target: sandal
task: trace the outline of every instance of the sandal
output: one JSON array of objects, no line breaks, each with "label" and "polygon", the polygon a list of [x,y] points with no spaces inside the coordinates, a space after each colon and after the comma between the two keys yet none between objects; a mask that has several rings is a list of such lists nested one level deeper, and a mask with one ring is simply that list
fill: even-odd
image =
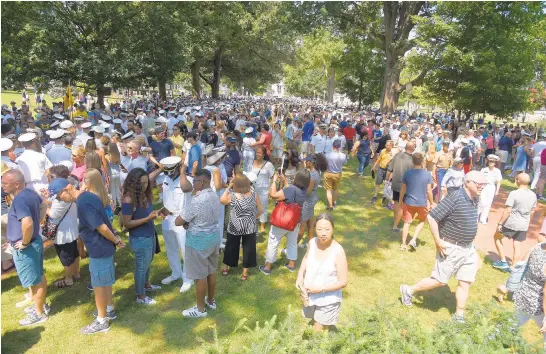
[{"label": "sandal", "polygon": [[228,269],[222,269],[221,272],[223,276],[227,276],[228,274]]},{"label": "sandal", "polygon": [[243,281],[246,281],[248,279],[249,275],[247,274],[245,275],[244,273],[241,277],[242,282]]},{"label": "sandal", "polygon": [[54,284],[57,288],[57,289],[61,289],[70,287],[74,284],[67,284],[65,280],[66,279],[59,279],[61,280],[57,280]]}]

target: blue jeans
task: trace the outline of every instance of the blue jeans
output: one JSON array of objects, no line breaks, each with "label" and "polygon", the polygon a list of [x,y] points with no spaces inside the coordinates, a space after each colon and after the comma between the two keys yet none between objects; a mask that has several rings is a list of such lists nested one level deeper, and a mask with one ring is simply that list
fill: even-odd
[{"label": "blue jeans", "polygon": [[135,269],[134,276],[136,292],[137,295],[145,295],[145,285],[149,280],[149,273],[155,250],[155,241],[154,237],[130,237],[129,240],[130,246],[134,253],[135,263]]},{"label": "blue jeans", "polygon": [[368,165],[370,161],[370,155],[358,155],[357,153],[357,157],[359,161],[359,168],[358,172],[359,174],[363,174],[364,170]]}]

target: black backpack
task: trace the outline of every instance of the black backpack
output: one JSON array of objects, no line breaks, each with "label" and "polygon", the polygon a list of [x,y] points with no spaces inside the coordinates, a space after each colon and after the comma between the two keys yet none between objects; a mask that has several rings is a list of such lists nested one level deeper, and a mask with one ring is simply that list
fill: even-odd
[{"label": "black backpack", "polygon": [[464,146],[459,157],[463,158],[464,162],[465,165],[469,165],[471,161],[470,154],[470,150],[468,146]]}]

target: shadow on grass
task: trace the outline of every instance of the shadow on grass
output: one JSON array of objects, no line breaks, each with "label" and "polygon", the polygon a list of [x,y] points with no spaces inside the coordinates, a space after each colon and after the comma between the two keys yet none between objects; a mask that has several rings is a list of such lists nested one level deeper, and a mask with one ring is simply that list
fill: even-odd
[{"label": "shadow on grass", "polygon": [[[2,353],[23,353],[29,350],[36,344],[41,340],[41,334],[44,330],[43,324],[42,326],[25,329],[20,329],[8,332],[2,335],[1,345],[1,349]],[[47,322],[44,324],[47,325]]]}]

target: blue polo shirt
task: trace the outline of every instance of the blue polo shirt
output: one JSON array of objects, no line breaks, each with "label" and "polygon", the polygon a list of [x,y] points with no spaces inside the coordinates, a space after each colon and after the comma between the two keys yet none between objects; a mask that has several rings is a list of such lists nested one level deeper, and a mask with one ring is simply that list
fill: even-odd
[{"label": "blue polo shirt", "polygon": [[500,150],[511,152],[512,150],[513,145],[513,141],[509,138],[505,136],[504,136],[500,138],[498,145]]},{"label": "blue polo shirt", "polygon": [[79,223],[79,231],[88,253],[91,258],[103,258],[112,256],[115,252],[116,247],[111,241],[107,239],[98,232],[97,228],[103,224],[107,225],[109,229],[113,232],[113,228],[107,215],[104,207],[99,197],[92,193],[87,191],[80,194],[76,201]]},{"label": "blue polo shirt", "polygon": [[240,155],[238,151],[234,149],[230,150],[226,150],[226,155],[227,155],[223,163],[228,177],[232,177],[233,173],[234,166],[239,165],[241,160]]},{"label": "blue polo shirt", "polygon": [[312,120],[308,120],[303,126],[302,131],[302,141],[310,141],[314,130],[314,123]]},{"label": "blue polo shirt", "polygon": [[32,241],[39,237],[40,237],[40,206],[42,202],[42,198],[33,190],[29,189],[24,189],[15,196],[8,214],[8,219],[6,236],[8,240],[12,244],[22,239],[23,236],[22,231],[22,219],[26,217],[31,217],[33,221],[33,234],[31,240]]},{"label": "blue polo shirt", "polygon": [[152,148],[152,153],[155,158],[158,162],[162,159],[171,156],[171,152],[174,148],[174,146],[170,139],[165,139],[160,142],[156,141],[152,141],[150,144],[151,150]]}]

